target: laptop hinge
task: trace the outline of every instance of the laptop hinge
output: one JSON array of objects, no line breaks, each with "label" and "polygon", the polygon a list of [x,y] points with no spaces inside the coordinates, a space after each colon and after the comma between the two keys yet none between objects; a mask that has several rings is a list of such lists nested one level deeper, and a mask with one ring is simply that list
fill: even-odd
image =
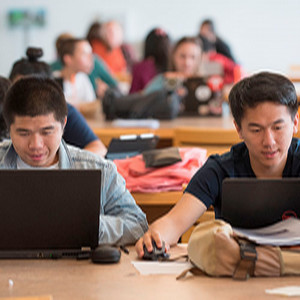
[{"label": "laptop hinge", "polygon": [[89,246],[82,246],[81,249],[81,251],[86,252],[90,252],[91,251],[91,247]]}]

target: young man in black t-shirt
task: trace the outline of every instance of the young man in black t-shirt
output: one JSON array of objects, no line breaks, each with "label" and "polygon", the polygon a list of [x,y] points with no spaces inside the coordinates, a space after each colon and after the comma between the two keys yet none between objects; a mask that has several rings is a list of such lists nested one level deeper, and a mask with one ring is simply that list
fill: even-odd
[{"label": "young man in black t-shirt", "polygon": [[210,156],[204,166],[194,175],[181,199],[170,212],[153,223],[145,234],[136,244],[136,250],[139,256],[143,256],[143,244],[147,246],[148,251],[152,251],[152,244],[150,240],[154,239],[159,248],[164,240],[168,249],[171,244],[176,244],[179,238],[207,209],[211,205],[215,207],[216,218],[220,217],[221,197],[221,188],[223,179],[227,177],[246,177],[267,178],[300,177],[300,141],[292,136],[297,132],[299,118],[297,96],[294,86],[291,81],[281,75],[267,72],[262,72],[245,79],[236,84],[232,89],[229,95],[229,101],[234,120],[234,124],[239,135],[243,142],[232,147],[231,151],[220,156],[216,155]]}]

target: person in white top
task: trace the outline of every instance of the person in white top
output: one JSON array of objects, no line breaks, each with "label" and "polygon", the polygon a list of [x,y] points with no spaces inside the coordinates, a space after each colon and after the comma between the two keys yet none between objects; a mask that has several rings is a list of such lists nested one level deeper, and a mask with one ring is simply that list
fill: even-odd
[{"label": "person in white top", "polygon": [[55,77],[60,77],[62,80],[62,85],[67,102],[75,106],[81,111],[90,103],[94,103],[96,99],[96,96],[92,85],[87,74],[89,74],[93,68],[93,60],[92,49],[88,41],[84,39],[72,38],[64,40],[59,50],[59,56],[63,66],[62,70],[58,73],[54,73]]},{"label": "person in white top", "polygon": [[66,99],[69,103],[75,105],[73,106],[79,105],[84,102],[90,102],[95,101],[96,97],[91,83],[88,77],[85,73],[81,72],[80,72],[78,73],[77,73],[69,79],[64,79],[63,82],[63,88]]}]

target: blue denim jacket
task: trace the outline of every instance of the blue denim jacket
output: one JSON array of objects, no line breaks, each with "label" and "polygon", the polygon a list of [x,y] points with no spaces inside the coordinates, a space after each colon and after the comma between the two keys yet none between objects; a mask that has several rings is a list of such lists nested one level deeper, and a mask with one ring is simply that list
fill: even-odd
[{"label": "blue denim jacket", "polygon": [[[100,209],[99,244],[130,244],[135,243],[138,238],[141,237],[148,227],[145,215],[137,205],[130,193],[126,188],[125,181],[117,171],[116,167],[113,162],[101,158],[90,152],[68,145],[62,141],[59,148],[59,169],[100,169],[102,173],[101,202]],[[17,155],[11,141],[4,141],[0,146],[0,169],[17,169]]]}]

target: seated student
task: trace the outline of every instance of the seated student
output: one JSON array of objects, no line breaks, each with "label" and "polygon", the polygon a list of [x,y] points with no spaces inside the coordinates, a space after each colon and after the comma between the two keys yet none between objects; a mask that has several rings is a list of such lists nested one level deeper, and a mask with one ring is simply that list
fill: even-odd
[{"label": "seated student", "polygon": [[136,204],[134,199],[126,188],[124,179],[117,172],[116,167],[113,163],[91,153],[66,144],[62,138],[63,133],[67,120],[67,107],[64,95],[58,84],[53,79],[31,76],[27,76],[16,81],[6,94],[3,111],[4,118],[10,133],[11,141],[4,141],[0,146],[0,169],[33,169],[37,168],[50,169],[99,169],[102,173],[101,200],[99,232],[99,244],[125,244],[134,243],[147,229],[147,223],[145,215]]},{"label": "seated student", "polygon": [[[107,151],[106,147],[104,145],[93,132],[82,115],[71,105],[67,103],[68,111],[68,121],[65,127],[63,135],[64,140],[69,144],[82,148],[104,157]],[[51,77],[52,76],[50,68],[48,64],[38,60],[43,54],[42,48],[28,48],[26,54],[28,58],[23,58],[15,62],[13,66],[9,77],[12,82],[14,82],[18,79],[27,75],[31,75],[35,74],[47,77]]]},{"label": "seated student", "polygon": [[166,83],[166,79],[173,79],[177,78],[180,79],[184,79],[188,77],[195,76],[199,75],[199,70],[203,54],[201,41],[197,38],[191,37],[183,37],[174,45],[170,59],[171,61],[171,67],[170,71],[158,75],[151,80],[145,88],[143,92],[147,94],[156,90],[160,90],[164,88]]},{"label": "seated student", "polygon": [[144,59],[140,62],[133,65],[132,74],[132,80],[131,87],[129,92],[132,93],[140,91],[145,87],[150,80],[160,73],[166,72],[168,67],[169,58],[170,50],[170,46],[171,46],[169,37],[165,31],[160,28],[153,28],[148,34],[145,41],[144,50]]},{"label": "seated student", "polygon": [[199,75],[199,71],[202,58],[202,47],[201,40],[197,38],[193,37],[183,37],[175,44],[172,50],[171,56],[169,58],[171,62],[170,70],[166,72],[156,75],[145,87],[142,91],[143,94],[147,94],[164,89],[166,86],[166,80],[171,79],[178,79],[182,80],[186,78]]},{"label": "seated student", "polygon": [[191,180],[180,201],[167,214],[156,221],[150,226],[148,232],[136,243],[136,250],[139,256],[143,256],[143,243],[150,252],[152,248],[151,240],[154,239],[158,247],[162,246],[162,241],[166,242],[167,246],[176,244],[180,236],[213,204],[216,218],[220,217],[222,186],[222,181],[227,177],[246,177],[267,178],[300,177],[300,140],[293,138],[293,134],[297,132],[299,121],[297,95],[293,83],[283,76],[275,73],[261,72],[239,82],[230,90],[229,101],[234,120],[234,124],[239,135],[243,142],[233,146],[230,152],[221,155],[214,155],[210,156],[204,166],[200,168]]},{"label": "seated student", "polygon": [[1,142],[4,138],[5,139],[9,138],[8,132],[6,126],[3,116],[2,112],[3,108],[3,104],[5,96],[5,95],[11,84],[9,80],[6,78],[2,76],[0,76],[0,140]]},{"label": "seated student", "polygon": [[[89,78],[93,86],[95,92],[98,97],[98,83],[99,79],[105,83],[110,87],[115,87],[117,86],[117,82],[114,78],[110,73],[107,67],[103,61],[96,55],[93,56],[94,61],[94,65],[93,69],[88,75]],[[55,45],[56,45],[57,56],[63,40],[65,40],[73,37],[72,35],[67,33],[62,34],[57,37]],[[50,64],[50,65],[52,72],[61,70],[63,66],[62,63],[59,58],[57,60]],[[86,39],[90,42],[91,37],[89,36],[93,33],[89,33]]]},{"label": "seated student", "polygon": [[91,83],[87,75],[90,73],[93,67],[93,59],[91,46],[87,40],[74,38],[70,38],[63,41],[59,50],[59,55],[60,59],[63,64],[63,68],[61,70],[54,73],[55,77],[62,80],[62,85],[67,102],[75,106],[80,110],[84,105],[86,103],[95,102],[96,96]]},{"label": "seated student", "polygon": [[225,84],[230,84],[234,82],[235,78],[234,76],[235,68],[241,67],[236,64],[236,63],[224,55],[216,52],[216,48],[214,43],[210,42],[206,37],[200,36],[203,46],[203,64],[210,63],[218,63],[222,70],[224,83]]},{"label": "seated student", "polygon": [[201,23],[199,31],[199,36],[205,37],[207,39],[214,44],[217,53],[219,53],[227,57],[233,61],[234,63],[235,61],[230,48],[227,43],[220,38],[216,33],[214,24],[212,20],[210,19],[206,19]]},{"label": "seated student", "polygon": [[123,34],[122,29],[119,23],[115,21],[110,21],[105,23],[101,24],[101,27],[99,31],[99,35],[94,37],[91,41],[92,48],[94,53],[104,60],[112,74],[116,76],[127,73],[127,63],[123,53],[121,47],[123,40]]},{"label": "seated student", "polygon": [[[122,118],[130,116],[132,118],[136,118],[141,115],[144,119],[149,117],[163,119],[168,119],[176,117],[180,111],[180,104],[181,100],[186,94],[186,89],[182,87],[183,80],[189,77],[197,76],[201,61],[202,55],[202,49],[201,42],[198,38],[192,37],[184,37],[177,42],[173,49],[171,57],[171,71],[159,74],[152,79],[141,92],[131,94],[127,96],[119,95],[121,94],[110,89],[106,89],[103,94],[102,101],[103,111],[108,119],[112,119],[117,117]],[[144,107],[139,103],[145,103]]]}]

